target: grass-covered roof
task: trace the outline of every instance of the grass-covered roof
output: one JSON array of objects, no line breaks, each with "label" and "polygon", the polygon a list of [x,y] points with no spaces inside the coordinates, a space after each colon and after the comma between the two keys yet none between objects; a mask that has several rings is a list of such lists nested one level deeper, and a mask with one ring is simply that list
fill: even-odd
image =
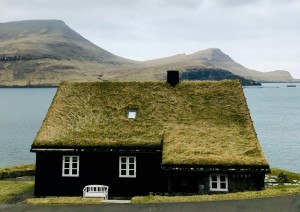
[{"label": "grass-covered roof", "polygon": [[[53,146],[70,147],[144,147],[155,147],[163,149],[163,164],[202,165],[268,165],[257,139],[248,110],[241,85],[238,81],[228,81],[214,82],[206,81],[204,82],[182,82],[174,87],[169,86],[166,82],[97,82],[77,83],[65,82],[60,85],[42,126],[34,142],[32,147],[49,147]],[[137,109],[137,119],[128,119],[127,114],[129,109]]]}]

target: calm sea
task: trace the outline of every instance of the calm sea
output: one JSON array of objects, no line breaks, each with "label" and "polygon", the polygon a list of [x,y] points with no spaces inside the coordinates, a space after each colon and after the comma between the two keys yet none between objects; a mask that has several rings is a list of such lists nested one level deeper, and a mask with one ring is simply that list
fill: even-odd
[{"label": "calm sea", "polygon": [[287,87],[287,84],[283,83],[273,83],[275,84],[268,83],[263,85],[263,88],[244,88],[244,91],[250,112],[258,138],[271,167],[281,168],[300,173],[300,83],[296,83],[297,87]]},{"label": "calm sea", "polygon": [[39,129],[56,91],[56,88],[0,88],[0,167],[24,163],[31,163],[35,161],[35,153],[30,153],[30,149],[33,139],[35,138],[36,134]]},{"label": "calm sea", "polygon": [[[300,173],[300,83],[294,88],[287,88],[286,84],[267,84],[263,84],[263,88],[244,88],[244,91],[258,138],[271,167],[277,167]],[[35,154],[29,152],[31,144],[39,129],[56,91],[56,88],[0,88],[0,167],[24,163],[33,163],[35,159]]]}]

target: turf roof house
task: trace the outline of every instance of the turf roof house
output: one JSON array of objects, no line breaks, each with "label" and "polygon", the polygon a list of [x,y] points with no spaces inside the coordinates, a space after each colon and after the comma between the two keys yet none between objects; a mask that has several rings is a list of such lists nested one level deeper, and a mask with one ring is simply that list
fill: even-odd
[{"label": "turf roof house", "polygon": [[203,82],[182,82],[178,83],[177,72],[170,72],[169,83],[165,82],[95,82],[77,83],[65,82],[61,83],[39,132],[32,145],[31,151],[36,153],[35,196],[47,196],[82,195],[82,190],[85,185],[96,184],[109,185],[109,196],[123,196],[146,195],[150,192],[171,193],[198,193],[231,192],[246,190],[260,190],[264,188],[264,174],[269,171],[269,166],[258,142],[252,123],[241,85],[239,81]]}]

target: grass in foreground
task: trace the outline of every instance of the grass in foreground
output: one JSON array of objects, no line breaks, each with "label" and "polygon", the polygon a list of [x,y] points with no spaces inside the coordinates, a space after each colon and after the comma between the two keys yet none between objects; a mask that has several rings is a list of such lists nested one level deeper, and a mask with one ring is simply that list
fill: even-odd
[{"label": "grass in foreground", "polygon": [[4,203],[5,202],[14,196],[20,194],[24,193],[34,188],[34,182],[32,181],[0,181],[0,203]]},{"label": "grass in foreground", "polygon": [[131,202],[135,204],[146,203],[161,203],[184,202],[191,202],[212,201],[231,200],[250,199],[261,198],[278,196],[282,196],[296,194],[300,194],[300,186],[276,186],[278,187],[267,188],[263,191],[241,192],[225,194],[205,195],[183,196],[142,196],[134,197]]},{"label": "grass in foreground", "polygon": [[295,180],[300,181],[300,174],[299,174],[292,172],[281,169],[276,168],[272,168],[271,171],[271,173],[267,175],[272,176],[278,176],[280,172],[281,174],[281,172],[288,176],[289,181]]},{"label": "grass in foreground", "polygon": [[24,176],[30,176],[34,175],[35,171],[35,164],[24,164],[20,165],[12,166],[0,168],[0,179],[13,178]]},{"label": "grass in foreground", "polygon": [[5,172],[21,171],[31,169],[35,169],[35,164],[23,164],[21,165],[11,166],[0,168],[0,172],[7,171]]},{"label": "grass in foreground", "polygon": [[102,198],[91,198],[73,197],[48,197],[46,198],[30,198],[25,200],[25,203],[37,205],[42,204],[51,205],[56,204],[54,205],[65,204],[101,204],[102,202]]}]

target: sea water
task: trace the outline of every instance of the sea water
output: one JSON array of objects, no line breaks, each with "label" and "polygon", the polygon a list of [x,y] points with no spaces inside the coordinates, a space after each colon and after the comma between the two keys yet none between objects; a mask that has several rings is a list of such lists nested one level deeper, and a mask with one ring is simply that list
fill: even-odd
[{"label": "sea water", "polygon": [[257,135],[263,150],[271,167],[273,167],[285,169],[299,173],[300,171],[300,83],[295,83],[296,87],[287,87],[287,83],[267,83],[261,85],[263,86],[258,88],[250,87],[244,88],[244,92]]},{"label": "sea water", "polygon": [[26,163],[33,163],[35,160],[35,154],[30,152],[31,145],[39,129],[47,111],[56,92],[56,88],[0,88],[0,167]]},{"label": "sea water", "polygon": [[[300,173],[300,84],[296,84],[297,87],[288,88],[285,84],[263,84],[262,87],[247,87],[243,89],[258,138],[269,163],[271,167],[276,167]],[[55,94],[57,88],[0,88],[0,167],[25,163],[34,163],[35,159],[35,154],[30,152],[31,145],[40,127]]]}]

